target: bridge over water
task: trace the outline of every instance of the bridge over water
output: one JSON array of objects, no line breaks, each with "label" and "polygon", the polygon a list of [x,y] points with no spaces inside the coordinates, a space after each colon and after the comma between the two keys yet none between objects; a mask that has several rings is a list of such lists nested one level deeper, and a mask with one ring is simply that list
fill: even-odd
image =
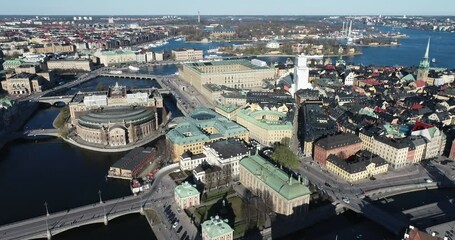
[{"label": "bridge over water", "polygon": [[[152,208],[154,202],[150,199],[154,194],[156,188],[164,176],[178,169],[178,164],[174,164],[163,168],[155,175],[155,179],[149,191],[138,196],[130,196],[106,201],[102,201],[92,204],[54,213],[9,224],[0,227],[0,239],[25,239],[46,238],[50,239],[52,236],[71,229],[91,224],[103,223],[107,225],[109,220],[128,214],[140,213],[147,209]],[[163,196],[155,196],[156,201]]]}]

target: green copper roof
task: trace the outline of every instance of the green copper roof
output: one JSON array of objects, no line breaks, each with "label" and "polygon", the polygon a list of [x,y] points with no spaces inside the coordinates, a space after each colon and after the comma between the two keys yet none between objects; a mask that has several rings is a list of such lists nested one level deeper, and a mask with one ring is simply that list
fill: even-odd
[{"label": "green copper roof", "polygon": [[310,194],[310,190],[296,179],[292,177],[291,178],[283,171],[277,167],[276,167],[258,155],[255,155],[245,158],[240,161],[240,164],[250,172],[254,174],[260,180],[270,187],[286,199],[291,200],[303,196]]},{"label": "green copper roof", "polygon": [[[248,133],[248,130],[241,126],[231,121],[210,109],[208,108],[197,108],[192,112],[190,116],[185,118],[185,120],[167,133],[165,137],[175,144],[188,144],[208,141],[210,139],[227,138],[233,137],[240,134]],[[216,129],[218,133],[212,134],[207,133],[202,129],[212,127]]]},{"label": "green copper roof", "polygon": [[217,103],[216,107],[223,111],[227,113],[230,113],[236,110],[242,106],[238,106],[233,104],[227,104]]},{"label": "green copper roof", "polygon": [[252,111],[249,109],[241,109],[237,114],[237,119],[241,118],[246,120],[247,121],[264,129],[275,130],[288,130],[292,131],[293,127],[291,122],[286,120],[278,121],[268,121],[261,118],[264,116],[269,115],[273,115],[278,117],[282,119],[286,119],[286,114],[276,111],[264,110]]},{"label": "green copper roof", "polygon": [[199,193],[197,189],[187,182],[185,182],[175,188],[175,194],[177,194],[181,199],[184,198],[190,197],[199,196]]},{"label": "green copper roof", "polygon": [[233,232],[233,229],[228,225],[226,221],[221,219],[217,216],[215,217],[211,217],[211,219],[206,221],[202,223],[201,228],[202,226],[202,231],[207,233],[211,239],[227,234]]}]

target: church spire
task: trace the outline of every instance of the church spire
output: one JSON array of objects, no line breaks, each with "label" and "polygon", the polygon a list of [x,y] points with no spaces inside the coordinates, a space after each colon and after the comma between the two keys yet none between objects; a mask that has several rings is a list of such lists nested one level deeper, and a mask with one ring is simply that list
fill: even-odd
[{"label": "church spire", "polygon": [[425,59],[429,59],[429,53],[430,45],[431,37],[429,37],[426,50],[424,57]]}]

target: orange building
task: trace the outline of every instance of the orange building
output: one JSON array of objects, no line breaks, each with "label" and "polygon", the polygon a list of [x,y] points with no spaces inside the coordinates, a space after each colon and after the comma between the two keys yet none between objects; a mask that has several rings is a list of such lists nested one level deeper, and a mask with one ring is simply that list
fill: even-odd
[{"label": "orange building", "polygon": [[314,150],[313,159],[323,165],[326,165],[326,160],[330,154],[339,156],[344,159],[345,159],[353,155],[361,149],[361,139],[357,135],[351,134],[340,134],[338,135],[325,137],[317,141],[314,146]]}]

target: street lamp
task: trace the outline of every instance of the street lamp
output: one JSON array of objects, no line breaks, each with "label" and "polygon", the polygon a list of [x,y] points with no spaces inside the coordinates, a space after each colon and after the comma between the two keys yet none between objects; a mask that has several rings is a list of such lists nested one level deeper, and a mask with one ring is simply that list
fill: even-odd
[{"label": "street lamp", "polygon": [[48,219],[50,214],[49,213],[48,209],[48,205],[46,201],[45,201],[44,205],[46,210],[46,227],[47,239],[51,239],[51,233],[49,227]]},{"label": "street lamp", "polygon": [[106,213],[105,207],[105,203],[103,203],[101,195],[101,190],[98,191],[98,192],[100,200],[100,204],[104,205],[103,206],[104,222],[105,225],[109,224],[108,223],[108,219]]}]

